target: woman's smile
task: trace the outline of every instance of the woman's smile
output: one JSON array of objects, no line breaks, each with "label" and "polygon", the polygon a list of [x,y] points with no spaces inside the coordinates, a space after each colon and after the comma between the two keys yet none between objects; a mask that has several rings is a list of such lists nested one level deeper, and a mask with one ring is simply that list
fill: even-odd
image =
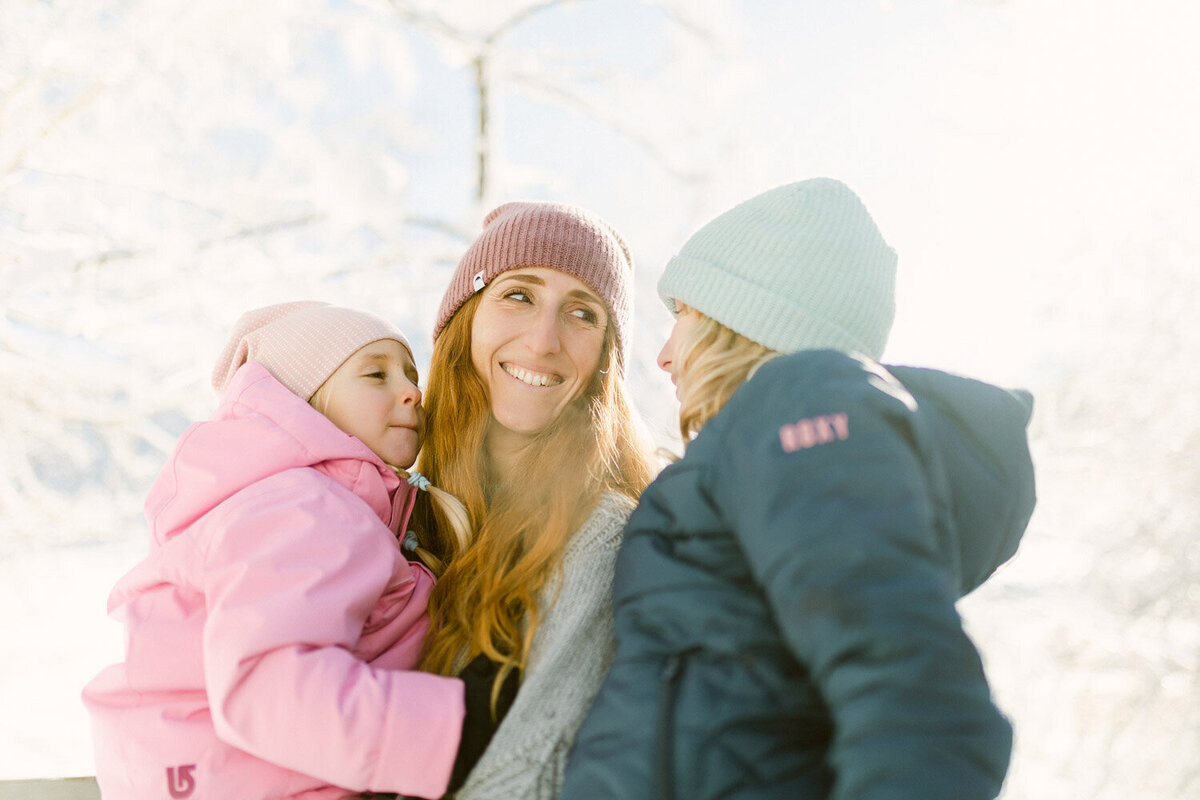
[{"label": "woman's smile", "polygon": [[549,372],[545,372],[521,366],[511,362],[502,362],[501,367],[508,375],[525,384],[532,387],[550,387],[559,385],[563,383],[563,376]]}]

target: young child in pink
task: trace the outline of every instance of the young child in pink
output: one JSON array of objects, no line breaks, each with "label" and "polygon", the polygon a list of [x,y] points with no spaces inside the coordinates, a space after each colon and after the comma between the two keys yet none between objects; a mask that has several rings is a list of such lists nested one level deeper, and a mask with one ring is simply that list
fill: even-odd
[{"label": "young child in pink", "polygon": [[[446,788],[459,743],[464,707],[461,680],[414,671],[428,624],[425,607],[435,578],[423,564],[405,558],[414,538],[405,529],[423,477],[403,471],[413,463],[423,440],[424,416],[411,351],[401,331],[374,315],[317,302],[296,302],[250,311],[241,318],[213,373],[213,385],[223,397],[213,418],[188,428],[152,488],[145,506],[152,536],[149,555],[116,584],[108,608],[126,626],[126,658],[101,672],[83,691],[92,718],[98,783],[106,800],[133,798],[332,798],[367,789],[438,798]],[[435,489],[434,501],[456,502]]]}]

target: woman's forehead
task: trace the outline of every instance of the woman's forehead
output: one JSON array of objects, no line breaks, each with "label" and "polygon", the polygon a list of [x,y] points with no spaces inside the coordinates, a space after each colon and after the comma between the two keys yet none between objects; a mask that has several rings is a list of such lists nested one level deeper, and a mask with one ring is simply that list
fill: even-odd
[{"label": "woman's forehead", "polygon": [[550,286],[561,289],[569,295],[604,305],[600,297],[584,282],[573,276],[551,267],[533,266],[524,266],[505,272],[496,278],[496,284],[511,282],[520,282],[543,286]]}]

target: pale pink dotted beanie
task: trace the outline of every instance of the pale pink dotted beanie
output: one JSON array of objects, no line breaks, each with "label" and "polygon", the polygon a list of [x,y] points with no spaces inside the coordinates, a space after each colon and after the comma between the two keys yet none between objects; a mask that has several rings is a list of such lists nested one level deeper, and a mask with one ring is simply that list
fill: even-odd
[{"label": "pale pink dotted beanie", "polygon": [[613,227],[601,218],[581,208],[565,204],[544,202],[510,202],[497,207],[484,220],[482,232],[460,260],[442,300],[433,332],[434,341],[459,307],[498,275],[518,267],[543,267],[555,269],[576,278],[593,290],[605,303],[615,329],[617,361],[623,367],[631,327],[633,259],[626,243]]},{"label": "pale pink dotted beanie", "polygon": [[246,312],[238,321],[214,368],[211,384],[218,393],[223,392],[238,369],[248,361],[258,362],[292,392],[307,401],[326,380],[352,355],[363,346],[382,339],[392,339],[399,342],[411,353],[411,348],[401,331],[391,323],[374,314],[315,301],[297,301],[273,305]]}]

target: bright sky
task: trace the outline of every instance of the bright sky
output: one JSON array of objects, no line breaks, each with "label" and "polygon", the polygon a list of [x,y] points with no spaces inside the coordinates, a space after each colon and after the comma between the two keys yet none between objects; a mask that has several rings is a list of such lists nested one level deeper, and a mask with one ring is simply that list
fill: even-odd
[{"label": "bright sky", "polygon": [[[1200,11],[1184,0],[952,2],[935,0],[782,3],[757,0],[741,4],[748,18],[729,33],[735,52],[719,72],[695,80],[733,124],[720,146],[681,120],[680,148],[712,153],[712,172],[701,200],[671,214],[673,197],[642,170],[624,181],[595,181],[601,171],[613,169],[596,133],[568,114],[542,111],[517,101],[502,120],[512,159],[527,158],[558,177],[547,193],[564,192],[606,212],[636,245],[643,270],[657,274],[666,258],[698,224],[744,198],[780,183],[821,173],[843,178],[859,192],[900,255],[898,316],[888,357],[961,369],[1000,380],[1023,380],[1032,362],[1050,369],[1087,351],[1110,311],[1114,287],[1124,286],[1128,250],[1159,247],[1164,240],[1195,248],[1194,220],[1200,191],[1200,54],[1193,42]],[[554,22],[588,30],[597,4],[580,3]],[[629,192],[658,199],[661,214],[647,215]],[[637,34],[629,31],[620,39],[637,52]]]}]

